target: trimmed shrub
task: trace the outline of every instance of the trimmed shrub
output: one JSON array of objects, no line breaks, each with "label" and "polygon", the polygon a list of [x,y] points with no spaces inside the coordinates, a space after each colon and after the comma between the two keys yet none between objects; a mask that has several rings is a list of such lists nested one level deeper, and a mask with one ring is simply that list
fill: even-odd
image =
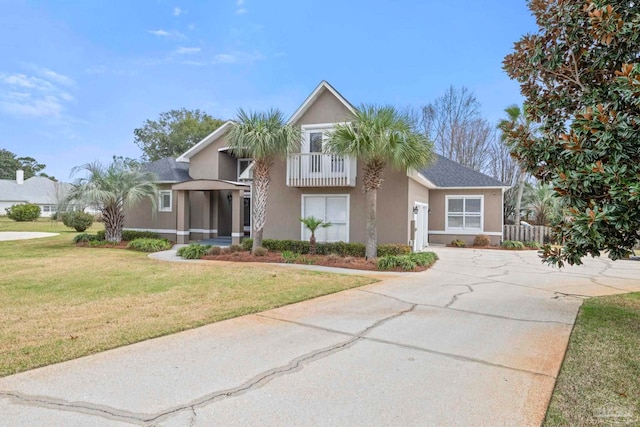
[{"label": "trimmed shrub", "polygon": [[451,245],[455,247],[465,247],[466,245],[465,241],[464,241],[460,239],[454,239],[453,241],[452,239]]},{"label": "trimmed shrub", "polygon": [[506,240],[501,243],[501,247],[511,250],[521,250],[525,248],[523,242],[510,240]]},{"label": "trimmed shrub", "polygon": [[434,264],[438,259],[437,253],[432,252],[421,252],[417,253],[413,253],[408,256],[418,265],[421,266],[430,266]]},{"label": "trimmed shrub", "polygon": [[65,212],[60,215],[62,221],[65,226],[72,228],[79,232],[83,232],[93,224],[94,220],[93,215],[83,212]]},{"label": "trimmed shrub", "polygon": [[536,241],[525,241],[523,243],[526,248],[536,249],[540,249],[541,248],[541,244]]},{"label": "trimmed shrub", "polygon": [[139,238],[131,241],[127,246],[127,248],[139,251],[146,252],[155,252],[164,251],[170,249],[171,245],[168,240],[164,239]]},{"label": "trimmed shrub", "polygon": [[248,251],[252,250],[253,240],[252,238],[245,238],[241,241],[241,245],[243,249],[243,250]]},{"label": "trimmed shrub", "polygon": [[34,221],[39,218],[41,214],[40,207],[36,204],[18,204],[10,207],[6,209],[6,214],[8,218],[18,222]]},{"label": "trimmed shrub", "polygon": [[86,233],[82,233],[77,235],[72,239],[74,243],[86,242],[97,241],[99,240],[97,235]]},{"label": "trimmed shrub", "polygon": [[267,249],[263,247],[257,247],[253,252],[254,255],[259,257],[266,256],[268,253],[268,249]]},{"label": "trimmed shrub", "polygon": [[213,255],[213,256],[222,254],[223,251],[221,247],[219,246],[213,246],[208,250],[207,255]]},{"label": "trimmed shrub", "polygon": [[[122,233],[122,241],[132,241],[138,239],[161,239],[158,233],[147,231],[123,230]],[[99,240],[105,240],[105,230],[99,230],[96,234]]]},{"label": "trimmed shrub", "polygon": [[490,246],[491,242],[489,236],[485,235],[476,235],[474,239],[473,246]]},{"label": "trimmed shrub", "polygon": [[243,249],[241,245],[236,244],[234,245],[230,245],[228,248],[228,252],[230,253],[234,253],[243,251]]},{"label": "trimmed shrub", "polygon": [[411,253],[411,248],[409,245],[401,244],[381,244],[377,246],[377,253],[378,257],[390,255],[406,255]]},{"label": "trimmed shrub", "polygon": [[194,244],[190,244],[189,246],[182,247],[177,251],[177,255],[185,259],[199,259],[206,254],[211,247],[211,245]]}]

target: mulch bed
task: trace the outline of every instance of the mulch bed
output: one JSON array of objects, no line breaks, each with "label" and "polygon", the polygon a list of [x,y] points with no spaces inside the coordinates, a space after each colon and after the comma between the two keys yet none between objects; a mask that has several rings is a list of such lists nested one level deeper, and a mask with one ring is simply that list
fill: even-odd
[{"label": "mulch bed", "polygon": [[97,248],[104,248],[123,249],[127,249],[127,247],[130,242],[128,241],[122,241],[119,243],[114,243],[99,245],[90,245],[90,242],[80,242],[76,243],[77,248],[78,247]]},{"label": "mulch bed", "polygon": [[[368,260],[362,257],[338,257],[330,255],[314,255],[306,254],[301,256],[292,263],[352,269],[360,270],[408,272],[398,268],[390,270],[378,270],[374,261]],[[216,255],[206,255],[201,259],[208,260],[242,262],[286,263],[279,252],[270,252],[263,256],[256,256],[247,251]],[[413,272],[424,271],[429,267],[423,266],[417,266]]]}]

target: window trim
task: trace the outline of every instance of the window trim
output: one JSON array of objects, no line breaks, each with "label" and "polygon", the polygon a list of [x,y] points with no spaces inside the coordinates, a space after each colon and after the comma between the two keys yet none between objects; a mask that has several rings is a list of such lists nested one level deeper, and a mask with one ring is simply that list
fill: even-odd
[{"label": "window trim", "polygon": [[[158,212],[172,212],[173,200],[173,191],[171,190],[159,190],[158,194],[159,196]],[[163,196],[168,193],[169,195],[169,207],[164,207],[163,204]]]},{"label": "window trim", "polygon": [[[445,230],[448,232],[484,232],[484,195],[445,195]],[[467,199],[480,199],[480,228],[475,228],[465,227],[464,225],[466,214],[466,202],[463,202],[463,210],[462,214],[463,222],[463,227],[453,227],[449,226],[449,200],[462,199],[463,201]]]},{"label": "window trim", "polygon": [[244,170],[251,168],[251,163],[255,160],[252,158],[247,158],[243,157],[241,158],[237,158],[236,166],[236,170],[237,174],[236,175],[236,179],[237,181],[241,181],[241,176],[244,171],[240,173],[240,163],[243,161],[248,161],[249,163],[246,169]]},{"label": "window trim", "polygon": [[[344,242],[348,243],[350,235],[350,194],[301,194],[301,218],[305,217],[304,207],[305,209],[305,199],[309,197],[325,197],[325,208],[326,206],[326,197],[344,197],[346,200],[346,211],[345,234],[345,238]],[[301,240],[304,240],[304,235],[306,227],[300,222],[300,232]]]}]

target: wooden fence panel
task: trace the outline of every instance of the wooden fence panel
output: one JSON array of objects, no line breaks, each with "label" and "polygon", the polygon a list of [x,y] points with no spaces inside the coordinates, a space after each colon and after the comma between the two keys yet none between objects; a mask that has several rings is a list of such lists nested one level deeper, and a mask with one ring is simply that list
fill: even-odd
[{"label": "wooden fence panel", "polygon": [[539,226],[506,225],[504,227],[504,240],[531,241],[535,241],[543,245],[545,239],[550,236],[551,227]]}]

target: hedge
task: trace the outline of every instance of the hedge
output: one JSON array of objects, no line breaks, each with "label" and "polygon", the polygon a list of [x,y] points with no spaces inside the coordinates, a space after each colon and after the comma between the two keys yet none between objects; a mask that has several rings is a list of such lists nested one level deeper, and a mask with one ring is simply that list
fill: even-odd
[{"label": "hedge", "polygon": [[[342,256],[365,257],[365,245],[361,243],[331,242],[320,242],[316,244],[317,248],[317,254],[323,255],[334,254]],[[270,251],[277,252],[289,251],[294,253],[305,254],[309,254],[309,241],[264,239],[262,246]],[[408,245],[400,244],[381,244],[377,246],[378,256],[399,255],[405,255],[410,253],[411,249]],[[246,250],[251,250],[253,242],[251,238],[247,238],[242,241],[242,248]]]}]

